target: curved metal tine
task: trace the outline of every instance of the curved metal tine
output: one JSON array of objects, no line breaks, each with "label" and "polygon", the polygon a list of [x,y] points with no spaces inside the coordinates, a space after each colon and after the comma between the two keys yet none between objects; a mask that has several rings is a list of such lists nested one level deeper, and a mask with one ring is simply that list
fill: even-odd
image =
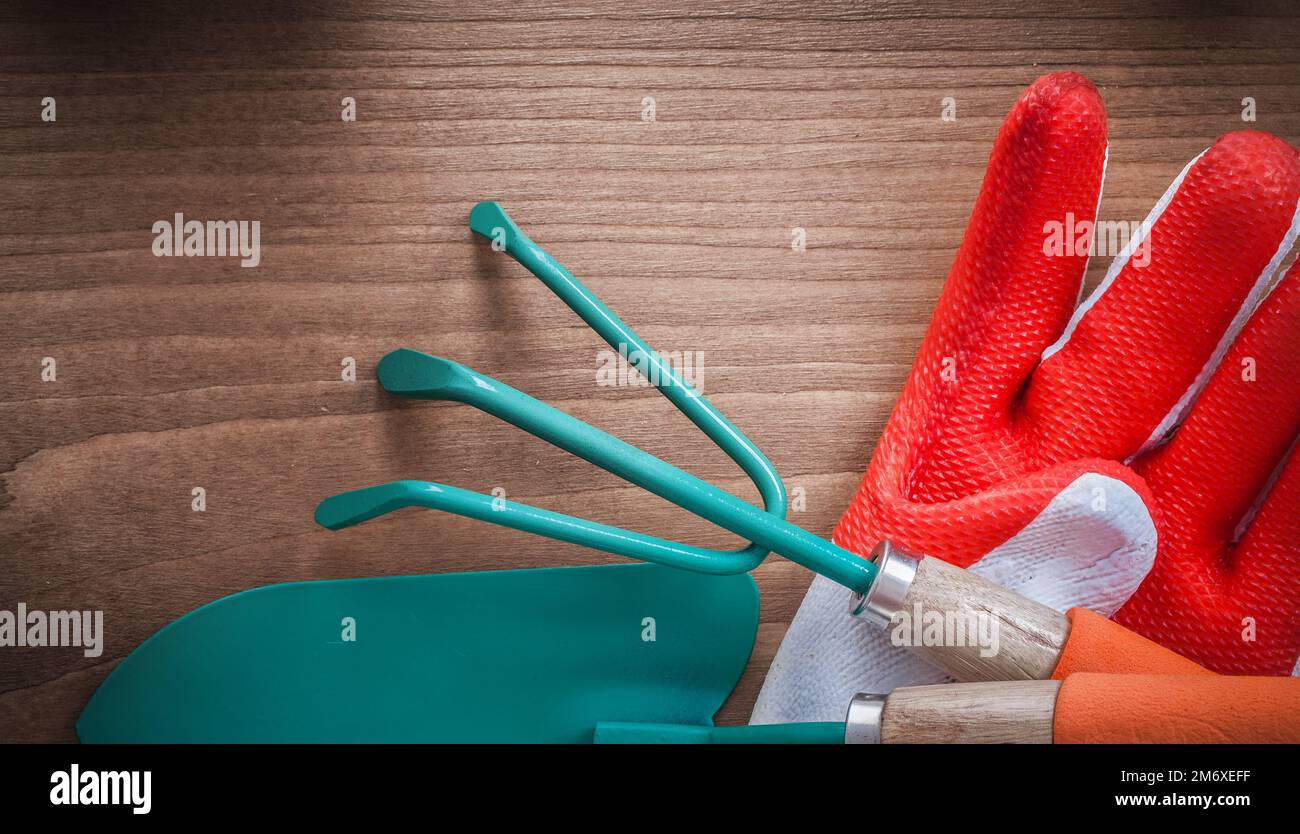
[{"label": "curved metal tine", "polygon": [[419,481],[396,481],[332,496],[321,503],[316,510],[316,522],[330,529],[341,529],[405,507],[418,506],[450,513],[630,558],[703,573],[722,575],[748,571],[756,563],[748,550],[721,552],[660,539],[591,521],[438,483]]},{"label": "curved metal tine", "polygon": [[717,551],[685,545],[435,483],[408,481],[386,484],[333,497],[317,507],[317,521],[336,530],[405,506],[417,505],[447,511],[619,554],[709,573],[733,573],[753,567],[752,549],[777,552],[856,591],[868,588],[874,569],[869,562],[584,422],[493,379],[454,362],[403,348],[388,355],[379,364],[379,380],[387,390],[406,396],[464,402],[598,466],[754,543],[742,551]]},{"label": "curved metal tine", "polygon": [[[764,511],[570,415],[458,363],[403,348],[386,355],[379,364],[378,377],[385,390],[404,396],[462,402],[473,406],[728,529],[745,522],[744,515],[765,515]],[[496,501],[485,495],[476,502],[468,497],[476,494],[434,483],[412,481],[397,489],[361,490],[327,499],[318,510],[317,519],[326,527],[344,527],[408,504],[437,508],[625,555],[716,573],[733,573],[752,569],[768,551],[752,546],[739,551],[720,551],[688,546],[519,504]]]},{"label": "curved metal tine", "polygon": [[[388,391],[408,396],[465,401],[688,509],[697,512],[702,501],[745,515],[761,511],[643,451],[459,364],[406,349],[388,354],[380,364],[380,381]],[[318,506],[316,520],[332,530],[358,523],[402,506],[419,505],[464,515],[626,556],[708,573],[734,573],[752,570],[770,550],[755,543],[739,550],[725,551],[695,547],[430,482],[403,481],[337,495]],[[534,274],[635,367],[649,369],[648,380],[750,476],[764,500],[763,512],[782,520],[786,510],[785,489],[769,460],[740,432],[577,279],[518,229],[496,202],[484,202],[471,211],[470,227],[511,255]]]},{"label": "curved metal tine", "polygon": [[671,366],[569,271],[519,229],[499,204],[493,201],[483,201],[471,210],[469,223],[472,230],[512,257],[540,280],[608,344],[627,359],[634,367],[648,368],[647,379],[745,472],[758,489],[766,511],[784,518],[787,509],[785,489],[773,465],[755,445],[700,394],[678,376]]}]

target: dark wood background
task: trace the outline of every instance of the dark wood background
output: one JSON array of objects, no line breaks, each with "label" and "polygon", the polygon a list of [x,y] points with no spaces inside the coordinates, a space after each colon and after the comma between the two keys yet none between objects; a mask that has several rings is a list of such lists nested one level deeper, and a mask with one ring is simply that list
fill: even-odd
[{"label": "dark wood background", "polygon": [[[1111,159],[1102,217],[1139,221],[1183,164],[1221,132],[1253,126],[1300,140],[1300,25],[1293,2],[1209,3],[818,2],[631,3],[336,2],[128,4],[102,17],[33,4],[0,8],[0,606],[105,610],[105,654],[89,660],[77,649],[0,649],[0,740],[71,740],[74,717],[113,665],[160,626],[198,605],[243,588],[286,580],[604,562],[603,555],[429,512],[409,511],[339,534],[313,526],[314,503],[335,491],[401,477],[435,479],[701,543],[730,545],[732,537],[465,406],[401,403],[378,392],[372,368],[382,354],[403,345],[446,355],[481,369],[749,498],[745,478],[653,390],[595,386],[597,338],[526,273],[471,238],[465,219],[475,201],[493,197],[660,350],[704,350],[706,395],[768,453],[790,485],[805,488],[808,508],[793,520],[826,535],[849,499],[908,368],[973,202],[995,128],[1022,87],[1047,70],[1080,69],[1099,84],[1111,113]],[[261,220],[262,265],[242,270],[234,259],[153,257],[151,224],[178,212],[190,218]],[[811,574],[776,557],[754,572],[764,594],[756,657],[721,720],[742,722]],[[341,360],[353,356],[360,367],[355,384],[340,380]],[[358,121],[340,121],[341,97],[356,97]],[[1258,122],[1242,124],[1242,97],[1257,99]],[[57,99],[57,123],[40,121],[42,97]],[[190,511],[192,487],[207,489],[207,512]],[[41,382],[41,359],[57,359],[57,383]],[[791,251],[791,228],[806,228],[807,252]],[[940,121],[943,97],[957,99],[957,121]],[[643,96],[656,99],[657,121],[641,121]]]}]

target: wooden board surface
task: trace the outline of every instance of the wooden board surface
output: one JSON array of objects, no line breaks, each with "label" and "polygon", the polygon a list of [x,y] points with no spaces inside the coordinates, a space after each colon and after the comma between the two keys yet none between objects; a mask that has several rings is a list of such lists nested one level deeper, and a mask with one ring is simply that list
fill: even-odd
[{"label": "wooden board surface", "polygon": [[[755,494],[731,463],[651,389],[597,386],[597,338],[526,273],[470,237],[466,214],[478,199],[500,198],[520,224],[661,350],[703,351],[705,393],[771,457],[789,486],[803,488],[807,507],[792,519],[826,535],[848,501],[905,377],[974,199],[994,131],[1020,89],[1046,70],[1080,69],[1099,85],[1110,111],[1111,155],[1102,218],[1138,221],[1186,162],[1222,132],[1252,126],[1300,140],[1300,24],[1292,3],[1210,4],[1106,0],[1081,11],[1072,4],[992,2],[792,3],[740,0],[703,9],[680,1],[496,4],[443,3],[135,4],[119,16],[75,17],[21,5],[0,9],[0,609],[102,609],[107,641],[98,659],[71,648],[0,648],[0,740],[71,740],[73,721],[93,689],[125,654],[169,620],[216,597],[261,584],[297,579],[601,563],[601,554],[431,512],[409,511],[339,534],[312,525],[314,503],[339,490],[402,477],[438,480],[704,544],[729,545],[734,538],[465,406],[401,403],[378,392],[372,369],[385,351],[407,345],[468,363],[747,498]],[[155,258],[152,225],[179,212],[188,218],[260,220],[261,264],[242,269],[235,258]],[[721,721],[742,722],[811,574],[776,557],[754,571],[764,596],[758,650]],[[1257,122],[1242,124],[1242,97],[1256,99]],[[356,98],[357,121],[341,120],[342,97]],[[56,99],[57,122],[40,120],[44,97]],[[191,511],[193,488],[206,490],[206,512]],[[356,382],[340,378],[345,357],[357,360]],[[943,98],[956,100],[957,120],[940,119]],[[55,358],[57,380],[41,381],[44,358]],[[807,251],[791,249],[794,228],[806,229]]]}]

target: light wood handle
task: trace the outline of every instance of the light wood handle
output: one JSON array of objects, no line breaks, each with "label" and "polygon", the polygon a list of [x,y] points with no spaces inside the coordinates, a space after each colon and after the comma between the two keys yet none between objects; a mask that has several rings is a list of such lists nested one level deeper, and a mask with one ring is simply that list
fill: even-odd
[{"label": "light wood handle", "polygon": [[1186,676],[1163,675],[1079,673],[1066,678],[1057,699],[1053,733],[1055,743],[1231,743],[1235,744],[1300,743],[1300,679],[1289,677],[1239,677],[1198,674]]},{"label": "light wood handle", "polygon": [[880,721],[880,742],[888,743],[1052,743],[1054,709],[1060,686],[1060,681],[1036,680],[938,685],[895,689],[885,700]]},{"label": "light wood handle", "polygon": [[[1196,664],[1086,609],[1074,608],[1064,615],[970,572],[933,558],[912,556],[883,540],[869,555],[877,567],[876,579],[866,593],[854,596],[851,611],[886,630],[894,644],[910,648],[957,679],[966,681],[1062,678],[1076,672],[1190,674],[1212,674]],[[936,632],[931,626],[930,619],[942,627]]]},{"label": "light wood handle", "polygon": [[885,697],[858,695],[848,713],[846,741],[896,743],[1300,743],[1300,679],[1285,677],[1235,677],[1078,673],[1062,681],[1048,680],[964,683],[898,688]]},{"label": "light wood handle", "polygon": [[904,599],[903,613],[914,619],[920,610],[922,619],[930,612],[975,626],[982,633],[996,633],[995,641],[981,642],[970,639],[968,627],[965,645],[914,645],[913,649],[960,681],[1043,680],[1051,677],[1068,637],[1070,625],[1065,615],[967,571],[932,557],[923,557],[918,565],[915,577]]}]

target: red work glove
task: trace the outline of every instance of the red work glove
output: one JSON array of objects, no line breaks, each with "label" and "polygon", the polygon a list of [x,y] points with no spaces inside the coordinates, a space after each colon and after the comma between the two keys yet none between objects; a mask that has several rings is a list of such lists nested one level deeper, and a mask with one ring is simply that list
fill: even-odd
[{"label": "red work glove", "polygon": [[[1300,462],[1281,466],[1300,429],[1300,270],[1295,269],[1259,304],[1296,236],[1300,186],[1300,157],[1283,141],[1263,132],[1229,133],[1189,164],[1147,218],[1138,243],[1118,255],[1097,291],[1075,309],[1086,265],[1087,237],[1076,251],[1059,252],[1054,230],[1095,221],[1107,154],[1104,106],[1090,82],[1075,73],[1044,76],[1020,97],[997,136],[978,201],[909,378],[854,499],[834,533],[836,542],[865,555],[880,539],[975,570],[1060,608],[1081,603],[1110,614],[1125,625],[1218,672],[1288,675],[1300,653]],[[818,718],[843,691],[902,674],[843,613],[845,596],[813,585],[775,661],[754,716],[756,721]]]}]

